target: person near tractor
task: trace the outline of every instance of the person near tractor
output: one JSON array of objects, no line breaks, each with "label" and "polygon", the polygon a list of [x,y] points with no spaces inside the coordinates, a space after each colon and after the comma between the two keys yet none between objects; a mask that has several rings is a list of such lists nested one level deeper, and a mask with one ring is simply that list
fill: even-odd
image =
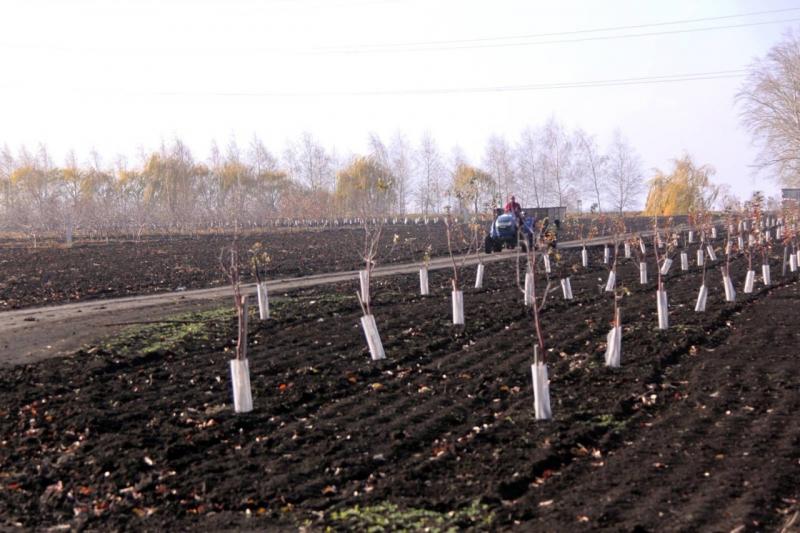
[{"label": "person near tractor", "polygon": [[516,202],[515,198],[512,194],[509,201],[505,207],[505,212],[514,214],[518,219],[521,219],[521,214],[522,212],[520,204]]},{"label": "person near tractor", "polygon": [[522,209],[520,204],[516,201],[515,196],[511,195],[509,201],[506,205],[504,209],[506,213],[509,213],[514,215],[519,228],[522,228],[524,224]]}]

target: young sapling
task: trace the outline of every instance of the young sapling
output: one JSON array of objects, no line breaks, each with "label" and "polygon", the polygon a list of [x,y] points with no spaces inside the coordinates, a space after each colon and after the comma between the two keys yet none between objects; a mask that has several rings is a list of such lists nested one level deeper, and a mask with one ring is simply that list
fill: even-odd
[{"label": "young sapling", "polygon": [[[237,317],[238,332],[235,353],[235,358],[230,360],[230,366],[235,413],[245,413],[253,410],[252,395],[250,382],[249,365],[247,357],[248,309],[247,296],[241,293],[239,269],[238,240],[235,234],[233,245],[228,249],[223,249],[220,256],[220,266],[232,285],[234,296],[234,301]],[[228,251],[229,260],[224,259]]]},{"label": "young sapling", "polygon": [[266,280],[266,271],[268,266],[271,262],[271,258],[264,249],[262,243],[256,243],[249,249],[251,268],[256,278],[257,298],[259,309],[259,319],[264,320],[269,319],[270,315],[267,285]]}]

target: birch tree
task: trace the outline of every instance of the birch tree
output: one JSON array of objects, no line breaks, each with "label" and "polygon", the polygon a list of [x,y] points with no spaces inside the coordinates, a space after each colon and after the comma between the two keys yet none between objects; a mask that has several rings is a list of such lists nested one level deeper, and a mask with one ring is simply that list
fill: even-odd
[{"label": "birch tree", "polygon": [[307,187],[313,192],[323,190],[332,191],[335,185],[334,156],[326,151],[324,147],[309,133],[305,131],[297,141],[289,143],[284,154],[285,163],[290,176],[294,181]]},{"label": "birch tree", "polygon": [[604,187],[607,173],[607,156],[601,154],[595,137],[578,128],[574,135],[574,140],[576,147],[576,162],[583,179],[584,187],[592,192],[597,208],[597,212],[602,212],[601,191]]},{"label": "birch tree", "polygon": [[785,187],[800,187],[800,34],[794,30],[786,33],[782,41],[769,50],[765,57],[756,59],[749,68],[749,73],[743,86],[736,98],[741,107],[741,120],[761,149],[756,162],[757,167],[763,171],[772,171]]},{"label": "birch tree", "polygon": [[619,131],[615,131],[611,145],[606,160],[605,179],[606,184],[605,193],[609,201],[610,207],[621,215],[626,210],[632,209],[645,189],[642,172],[641,159]]},{"label": "birch tree", "polygon": [[412,159],[411,148],[407,138],[399,131],[397,131],[390,142],[389,149],[389,167],[394,178],[394,184],[397,201],[397,213],[403,215],[406,213],[412,169]]},{"label": "birch tree", "polygon": [[522,133],[516,149],[515,159],[519,184],[529,203],[533,203],[537,207],[541,207],[545,202],[545,193],[542,172],[543,166],[539,132],[531,127],[527,127]]},{"label": "birch tree", "polygon": [[426,216],[433,212],[438,212],[441,204],[440,198],[442,188],[441,181],[443,177],[444,167],[441,154],[435,141],[428,131],[422,137],[418,148],[415,154],[415,169],[418,181],[417,188],[417,204],[420,211]]},{"label": "birch tree", "polygon": [[489,138],[484,157],[484,167],[494,180],[495,190],[494,192],[496,197],[504,199],[515,193],[516,181],[513,152],[508,142],[504,137],[494,135]]},{"label": "birch tree", "polygon": [[545,185],[549,193],[549,200],[559,206],[574,207],[575,191],[574,147],[563,127],[552,117],[544,126],[542,134],[543,170],[546,177]]}]

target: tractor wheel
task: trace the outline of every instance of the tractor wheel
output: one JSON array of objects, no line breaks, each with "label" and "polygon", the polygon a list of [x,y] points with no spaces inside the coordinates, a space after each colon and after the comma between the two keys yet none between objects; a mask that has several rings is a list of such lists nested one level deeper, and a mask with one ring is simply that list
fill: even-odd
[{"label": "tractor wheel", "polygon": [[485,253],[488,254],[492,253],[492,252],[496,247],[496,246],[491,237],[491,236],[487,235],[485,239],[484,248]]}]

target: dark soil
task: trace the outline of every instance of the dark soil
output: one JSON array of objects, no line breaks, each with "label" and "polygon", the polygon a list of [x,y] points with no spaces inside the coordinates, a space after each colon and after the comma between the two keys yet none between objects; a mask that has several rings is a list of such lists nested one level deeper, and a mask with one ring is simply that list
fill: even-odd
[{"label": "dark soil", "polygon": [[[200,235],[195,237],[185,236],[153,237],[138,241],[113,241],[75,244],[72,248],[50,247],[33,248],[18,246],[0,247],[0,310],[56,304],[94,299],[213,287],[230,283],[220,266],[221,251],[232,246],[232,235]],[[286,231],[246,235],[240,238],[238,248],[242,254],[242,281],[255,281],[247,260],[247,252],[254,243],[261,243],[271,258],[268,273],[270,278],[291,277],[364,268],[360,255],[363,245],[363,231],[355,228]],[[433,255],[447,254],[446,236],[442,224],[426,226],[387,226],[384,230],[378,264],[421,260],[427,246],[431,244]],[[455,242],[456,252],[466,249],[465,243]]]},{"label": "dark soil", "polygon": [[[1,240],[0,247],[0,311],[97,299],[214,287],[227,284],[228,280],[220,266],[220,255],[223,249],[231,246],[233,238],[230,234],[201,234],[194,236],[146,236],[141,241],[117,240],[94,242],[80,242],[69,248],[49,244],[33,248],[29,241]],[[357,227],[318,230],[308,229],[274,231],[265,233],[248,233],[240,238],[239,247],[243,259],[242,280],[254,281],[253,274],[247,267],[246,252],[254,243],[261,243],[271,258],[268,275],[271,279],[358,269],[362,268],[363,230]],[[377,264],[420,261],[429,245],[433,256],[447,255],[446,227],[440,223],[425,225],[391,225],[384,228]],[[604,234],[610,233],[610,217],[600,221],[586,218],[563,226],[558,236],[562,240],[578,239],[578,231],[588,232],[591,224]],[[647,230],[652,222],[649,217],[628,217],[625,225],[632,231]],[[453,238],[455,252],[466,251],[470,245],[461,238]],[[458,235],[470,234],[462,226]]]},{"label": "dark soil", "polygon": [[[774,287],[741,295],[746,264],[741,257],[731,266],[739,293],[737,303],[724,303],[719,271],[708,271],[708,312],[693,312],[700,272],[680,272],[678,260],[665,280],[670,300],[670,330],[656,330],[654,282],[641,288],[634,263],[622,263],[618,274],[631,291],[623,300],[623,368],[606,369],[602,357],[612,312],[611,296],[599,292],[608,274],[600,264],[572,275],[575,302],[563,302],[559,292],[550,296],[543,318],[550,369],[554,421],[534,421],[530,368],[534,340],[531,315],[522,304],[511,263],[487,265],[484,290],[465,289],[466,327],[451,326],[448,272],[431,273],[432,297],[418,297],[416,276],[375,280],[373,309],[388,356],[385,361],[371,363],[359,324],[360,312],[351,283],[283,295],[274,302],[274,319],[262,323],[253,318],[249,349],[255,411],[242,416],[232,413],[228,363],[235,333],[231,313],[203,317],[206,324],[190,330],[182,323],[133,332],[111,345],[85,350],[74,356],[0,371],[0,514],[6,522],[36,529],[60,524],[99,530],[288,528],[303,525],[361,530],[378,520],[400,527],[459,527],[553,531],[600,529],[643,531],[702,530],[776,530],[795,514],[800,496],[800,377],[797,372],[799,283],[781,277],[777,258],[773,264]],[[562,258],[571,265],[578,259],[570,252]]]}]

